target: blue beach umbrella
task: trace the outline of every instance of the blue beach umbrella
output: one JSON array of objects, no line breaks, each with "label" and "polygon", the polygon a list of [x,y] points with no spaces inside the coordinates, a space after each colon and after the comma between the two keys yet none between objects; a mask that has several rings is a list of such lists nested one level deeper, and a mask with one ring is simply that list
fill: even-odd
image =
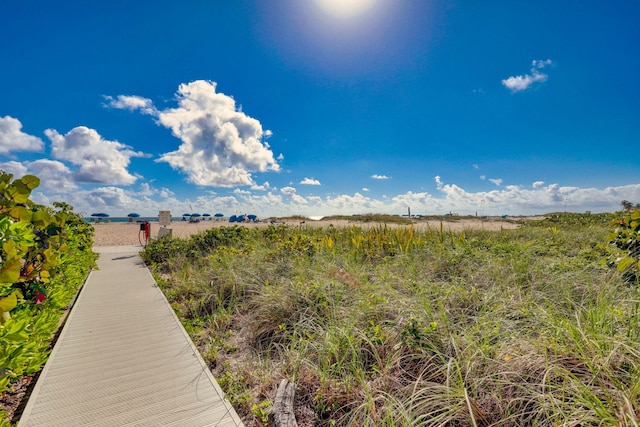
[{"label": "blue beach umbrella", "polygon": [[213,216],[218,217],[222,217],[225,215],[221,213],[217,213]]},{"label": "blue beach umbrella", "polygon": [[127,217],[134,218],[140,217],[140,214],[136,213],[129,213],[127,216]]},{"label": "blue beach umbrella", "polygon": [[109,217],[109,214],[105,213],[95,213],[91,214],[92,217],[96,217],[103,218]]}]

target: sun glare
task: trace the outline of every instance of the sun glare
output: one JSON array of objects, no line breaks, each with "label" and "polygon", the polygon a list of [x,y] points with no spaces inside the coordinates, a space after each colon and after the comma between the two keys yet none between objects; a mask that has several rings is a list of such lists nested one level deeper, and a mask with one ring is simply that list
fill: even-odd
[{"label": "sun glare", "polygon": [[342,18],[348,18],[363,13],[371,7],[376,0],[315,0],[320,7],[327,13]]}]

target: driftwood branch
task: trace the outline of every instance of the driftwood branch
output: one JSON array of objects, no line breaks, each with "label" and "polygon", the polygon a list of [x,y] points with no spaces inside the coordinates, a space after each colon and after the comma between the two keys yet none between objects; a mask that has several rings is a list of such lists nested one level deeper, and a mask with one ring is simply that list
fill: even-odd
[{"label": "driftwood branch", "polygon": [[290,382],[286,379],[282,379],[278,388],[273,407],[274,422],[276,427],[298,427],[295,417],[293,406],[295,395],[295,384]]}]

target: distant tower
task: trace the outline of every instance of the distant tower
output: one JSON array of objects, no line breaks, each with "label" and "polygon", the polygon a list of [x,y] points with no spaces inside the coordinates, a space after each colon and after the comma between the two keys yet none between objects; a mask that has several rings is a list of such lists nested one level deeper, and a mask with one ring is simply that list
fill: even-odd
[{"label": "distant tower", "polygon": [[408,207],[408,217],[411,218],[411,214],[410,207]]}]

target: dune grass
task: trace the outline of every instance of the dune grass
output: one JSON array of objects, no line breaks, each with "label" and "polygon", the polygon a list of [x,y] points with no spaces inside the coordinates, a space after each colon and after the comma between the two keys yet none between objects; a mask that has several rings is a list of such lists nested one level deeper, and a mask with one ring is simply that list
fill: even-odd
[{"label": "dune grass", "polygon": [[271,402],[281,378],[296,382],[295,414],[300,425],[335,426],[508,426],[605,425],[638,426],[640,415],[640,292],[637,286],[624,282],[617,271],[606,267],[608,216],[566,214],[526,225],[516,230],[451,232],[441,228],[417,232],[410,227],[324,228],[273,226],[263,230],[234,227],[210,230],[189,240],[165,239],[151,243],[143,254],[151,265],[159,283],[246,425],[267,425]]}]

